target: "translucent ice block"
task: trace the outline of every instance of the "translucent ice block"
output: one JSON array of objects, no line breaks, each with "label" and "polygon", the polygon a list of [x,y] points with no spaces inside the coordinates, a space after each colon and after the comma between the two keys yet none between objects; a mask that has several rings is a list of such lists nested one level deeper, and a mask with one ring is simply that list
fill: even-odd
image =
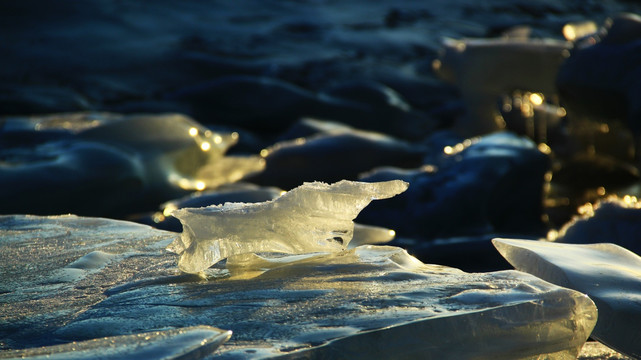
[{"label": "translucent ice block", "polygon": [[174,211],[172,215],[178,218],[184,226],[182,236],[171,244],[168,249],[181,255],[178,265],[181,270],[188,273],[197,273],[232,255],[261,252],[271,252],[295,254],[299,253],[340,251],[345,249],[353,236],[354,226],[353,220],[363,208],[373,200],[389,198],[406,190],[409,185],[404,181],[395,180],[386,182],[370,183],[343,181],[330,185],[318,182],[307,183],[286,193],[275,200],[257,204],[227,203],[222,206],[212,206],[201,208],[185,208]]},{"label": "translucent ice block", "polygon": [[564,244],[540,241],[509,239],[493,239],[494,245],[499,251],[515,268],[532,274],[552,283],[586,293],[594,300],[599,312],[599,318],[592,336],[609,346],[621,352],[636,358],[641,357],[641,333],[638,328],[641,323],[641,257],[617,245],[605,243],[585,245]]}]

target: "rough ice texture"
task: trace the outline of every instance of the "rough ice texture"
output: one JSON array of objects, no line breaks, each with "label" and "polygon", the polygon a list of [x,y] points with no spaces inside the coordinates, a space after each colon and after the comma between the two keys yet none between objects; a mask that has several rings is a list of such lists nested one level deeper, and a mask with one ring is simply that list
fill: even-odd
[{"label": "rough ice texture", "polygon": [[[232,330],[235,334],[215,352],[217,358],[262,358],[275,356],[377,359],[425,358],[562,359],[574,358],[596,321],[596,308],[584,294],[556,286],[524,273],[513,271],[473,274],[437,265],[425,265],[400,248],[385,246],[364,246],[338,253],[273,256],[262,255],[266,270],[245,281],[246,268],[213,268],[207,280],[191,275],[179,275],[175,266],[175,257],[163,250],[176,234],[121,221],[70,216],[56,217],[0,216],[0,253],[6,255],[0,263],[0,347],[0,357],[11,354],[10,350],[97,339],[93,344],[113,343],[114,348],[127,349],[138,336],[118,338],[135,334],[203,325]],[[89,270],[84,278],[62,283],[52,283],[51,273],[70,264]],[[170,356],[175,350],[162,346],[162,340],[156,354]]]},{"label": "rough ice texture", "polygon": [[516,268],[530,273],[552,283],[585,293],[593,299],[598,308],[599,318],[592,336],[609,346],[623,353],[637,358],[641,356],[641,333],[638,328],[641,323],[641,257],[617,245],[606,243],[583,245],[563,244],[539,241],[507,239],[494,239],[494,244],[501,254]]},{"label": "rough ice texture", "polygon": [[205,320],[216,326],[231,329],[235,334],[216,354],[222,359],[264,358],[284,355],[294,358],[401,359],[487,358],[500,359],[570,359],[575,357],[596,322],[596,308],[589,298],[577,292],[552,285],[528,274],[514,271],[468,274],[456,269],[435,265],[425,265],[400,248],[368,245],[339,253],[292,255],[277,259],[263,258],[271,267],[258,276],[243,278],[248,269],[229,269],[231,276],[224,275],[193,283],[131,283],[111,290],[107,299],[57,331],[56,335],[65,338],[84,336],[106,336],[139,329],[142,324],[179,326]]},{"label": "rough ice texture", "polygon": [[[97,218],[87,218],[68,215],[64,216],[41,217],[24,215],[0,216],[0,289],[0,349],[51,345],[50,331],[105,298],[104,290],[119,283],[133,280],[138,273],[174,274],[169,269],[176,266],[172,255],[166,254],[165,247],[179,235],[172,233],[159,231],[146,226],[128,222]],[[168,269],[163,272],[161,264],[167,263]]]},{"label": "rough ice texture", "polygon": [[286,193],[274,200],[256,204],[234,203],[227,203],[221,206],[212,206],[201,208],[185,208],[174,211],[172,215],[178,218],[184,226],[182,236],[171,244],[167,249],[181,255],[178,265],[181,270],[188,273],[199,273],[221,260],[233,255],[262,252],[288,253],[288,254],[341,251],[346,249],[353,236],[354,230],[353,220],[363,208],[373,200],[389,198],[406,190],[409,184],[399,180],[375,183],[364,183],[344,180],[330,185],[318,182],[304,184]]},{"label": "rough ice texture", "polygon": [[67,360],[96,359],[107,360],[138,359],[157,359],[170,360],[174,359],[187,360],[197,360],[209,355],[217,348],[231,337],[231,331],[219,329],[207,326],[196,326],[186,328],[102,338],[52,346],[10,351],[0,354],[0,359],[34,359]]}]

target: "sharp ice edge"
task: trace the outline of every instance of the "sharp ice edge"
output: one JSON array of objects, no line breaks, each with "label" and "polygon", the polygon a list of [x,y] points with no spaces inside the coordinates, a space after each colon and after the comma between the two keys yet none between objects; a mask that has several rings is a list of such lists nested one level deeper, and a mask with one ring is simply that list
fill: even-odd
[{"label": "sharp ice edge", "polygon": [[599,313],[597,323],[591,336],[618,351],[636,358],[641,357],[641,334],[638,329],[641,322],[641,311],[638,307],[641,303],[641,257],[630,251],[617,245],[608,243],[588,244],[566,244],[543,241],[508,239],[494,239],[493,243],[500,253],[518,270],[524,271],[557,285],[573,289],[586,294],[595,302]]},{"label": "sharp ice edge", "polygon": [[56,360],[93,359],[113,360],[122,359],[151,359],[161,358],[166,360],[173,359],[187,360],[192,359],[200,359],[210,354],[231,337],[232,332],[208,326],[193,326],[185,328],[128,335],[115,336],[65,344],[20,350],[8,351],[0,354],[0,359],[22,359],[27,358],[31,360],[44,359]]},{"label": "sharp ice edge", "polygon": [[344,180],[330,185],[319,182],[305,183],[274,200],[256,204],[230,203],[200,208],[185,208],[174,211],[172,215],[179,219],[184,227],[181,237],[173,242],[167,249],[181,255],[178,265],[181,271],[189,273],[199,273],[221,260],[233,255],[261,252],[271,252],[293,254],[316,252],[333,252],[345,250],[353,237],[354,229],[353,220],[363,208],[373,200],[390,198],[406,190],[410,184],[399,180],[374,183],[367,183]]}]

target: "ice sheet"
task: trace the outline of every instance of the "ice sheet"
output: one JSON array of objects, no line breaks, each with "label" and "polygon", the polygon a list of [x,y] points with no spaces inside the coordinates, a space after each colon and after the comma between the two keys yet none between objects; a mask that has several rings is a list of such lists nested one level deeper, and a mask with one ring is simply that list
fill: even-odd
[{"label": "ice sheet", "polygon": [[[563,359],[574,358],[596,322],[596,309],[590,299],[580,293],[553,285],[528,274],[515,271],[472,274],[444,266],[424,264],[398,247],[366,245],[340,252],[290,255],[250,255],[260,259],[262,269],[218,266],[208,270],[209,278],[180,274],[176,269],[174,256],[163,250],[177,234],[121,221],[70,216],[54,217],[0,216],[0,252],[5,256],[0,264],[0,342],[3,356],[14,353],[9,350],[69,343],[109,337],[115,348],[127,349],[136,334],[205,325],[234,331],[232,338],[215,352],[216,358],[321,357],[360,359],[383,358],[424,358]],[[83,277],[63,283],[48,283],[52,271],[64,268],[75,268],[86,272]],[[158,357],[170,357],[186,345],[165,346],[161,343],[157,348]]]}]

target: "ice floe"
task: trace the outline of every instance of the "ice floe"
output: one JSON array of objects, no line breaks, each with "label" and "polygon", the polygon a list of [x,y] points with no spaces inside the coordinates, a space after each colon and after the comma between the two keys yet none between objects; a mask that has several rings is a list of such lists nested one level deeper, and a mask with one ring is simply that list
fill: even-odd
[{"label": "ice floe", "polygon": [[[227,335],[199,325],[232,330],[234,335],[215,352],[219,358],[262,358],[278,356],[346,357],[353,358],[394,358],[493,357],[499,359],[522,359],[543,356],[562,359],[575,356],[596,322],[596,310],[591,300],[581,293],[553,285],[530,275],[515,271],[471,274],[449,267],[424,264],[398,247],[365,245],[339,252],[287,255],[247,255],[259,259],[214,268],[207,278],[177,273],[174,255],[164,252],[164,247],[179,235],[123,221],[69,216],[56,217],[0,216],[0,251],[7,256],[0,266],[0,303],[3,308],[0,318],[1,357],[25,356],[37,359],[43,353],[58,349],[60,358],[74,355],[63,351],[77,345],[79,358],[94,351],[123,354],[136,350],[155,349],[162,356],[191,349],[189,343],[173,346],[168,333],[199,342],[211,335],[223,340]],[[85,276],[60,284],[47,283],[52,271],[70,266],[91,270]],[[67,342],[59,348],[38,349],[43,346],[56,346]]]}]

